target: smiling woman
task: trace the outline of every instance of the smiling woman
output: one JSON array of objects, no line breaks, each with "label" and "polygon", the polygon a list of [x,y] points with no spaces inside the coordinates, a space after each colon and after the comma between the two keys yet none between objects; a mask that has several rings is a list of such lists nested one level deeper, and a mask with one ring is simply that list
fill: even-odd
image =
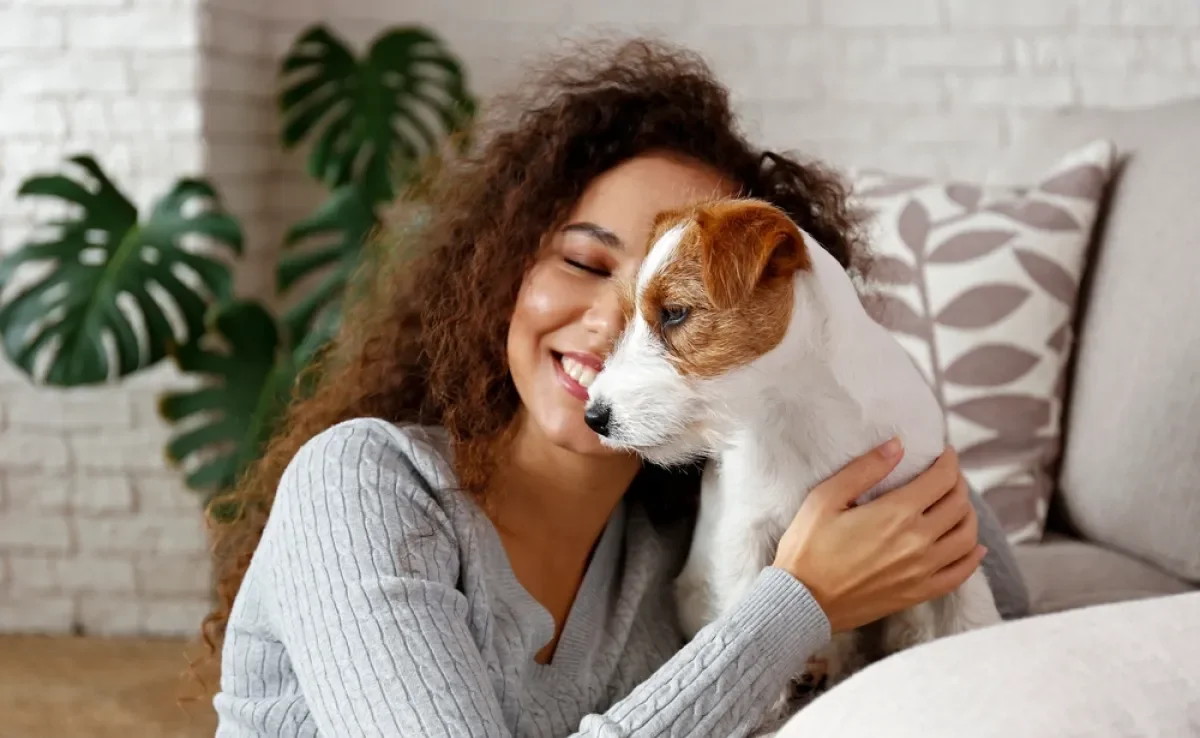
[{"label": "smiling woman", "polygon": [[796,545],[778,565],[765,568],[740,604],[689,640],[681,629],[670,587],[684,560],[696,510],[696,469],[664,469],[603,445],[584,414],[590,384],[626,324],[628,287],[643,262],[658,213],[735,192],[768,199],[821,243],[841,266],[850,267],[860,254],[840,181],[819,166],[760,151],[738,135],[726,91],[695,56],[676,48],[639,41],[590,47],[548,62],[481,136],[479,149],[441,169],[429,186],[432,216],[418,236],[426,249],[415,263],[383,269],[374,288],[349,314],[312,396],[292,407],[280,434],[234,495],[243,517],[217,531],[221,605],[205,623],[205,634],[223,642],[218,736],[352,735],[585,736],[745,735],[754,730],[776,696],[834,633],[950,591],[980,565],[982,539],[991,550],[984,562],[1006,613],[1020,612],[1024,599],[1000,529],[963,482],[952,453],[881,504],[848,505],[889,472],[903,455],[894,445],[866,455],[814,489],[789,532]]},{"label": "smiling woman", "polygon": [[[623,162],[595,178],[568,214],[565,226],[549,235],[521,286],[508,335],[509,370],[526,412],[554,445],[587,454],[607,454],[594,431],[580,421],[581,401],[587,401],[587,390],[626,320],[621,286],[632,283],[647,254],[650,233],[659,213],[714,195],[735,195],[736,187],[710,165],[665,151],[654,150]],[[557,389],[560,385],[568,390],[566,396]]]}]

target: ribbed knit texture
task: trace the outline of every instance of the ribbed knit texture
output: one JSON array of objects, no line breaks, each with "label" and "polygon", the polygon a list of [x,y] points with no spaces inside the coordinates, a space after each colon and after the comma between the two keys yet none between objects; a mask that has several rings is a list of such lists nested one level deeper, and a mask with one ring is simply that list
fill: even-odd
[{"label": "ribbed knit texture", "polygon": [[220,719],[218,738],[261,736],[503,736],[641,738],[664,736],[741,736],[753,728],[783,685],[829,637],[828,621],[805,587],[782,569],[766,568],[740,605],[685,644],[676,622],[669,581],[684,557],[686,536],[655,529],[637,505],[620,505],[599,540],[550,665],[537,664],[533,656],[554,635],[553,617],[518,583],[493,525],[455,486],[442,435],[435,429],[404,427],[366,418],[344,422],[318,435],[302,448],[283,475],[268,523],[231,614],[223,652],[221,690],[213,700]]}]

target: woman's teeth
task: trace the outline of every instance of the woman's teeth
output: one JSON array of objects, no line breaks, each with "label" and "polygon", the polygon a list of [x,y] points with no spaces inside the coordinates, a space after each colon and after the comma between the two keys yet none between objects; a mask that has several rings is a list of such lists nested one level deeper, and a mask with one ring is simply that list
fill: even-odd
[{"label": "woman's teeth", "polygon": [[596,378],[597,373],[592,369],[583,365],[567,356],[563,356],[560,361],[564,371],[584,388],[589,388]]}]

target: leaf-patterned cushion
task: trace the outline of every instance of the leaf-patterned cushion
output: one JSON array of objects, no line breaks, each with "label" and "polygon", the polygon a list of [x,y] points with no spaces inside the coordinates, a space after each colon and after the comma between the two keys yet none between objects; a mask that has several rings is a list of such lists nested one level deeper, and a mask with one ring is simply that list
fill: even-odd
[{"label": "leaf-patterned cushion", "polygon": [[856,170],[851,179],[854,203],[865,210],[874,259],[863,286],[864,302],[875,319],[890,329],[923,372],[946,411],[948,440],[959,452],[965,476],[993,507],[1013,542],[1039,540],[1044,532],[1048,505],[1054,489],[1053,472],[1060,453],[1060,428],[1078,289],[1102,198],[1114,169],[1115,149],[1110,141],[1097,140],[1066,155],[1032,186],[1017,188],[896,175],[876,170]]}]

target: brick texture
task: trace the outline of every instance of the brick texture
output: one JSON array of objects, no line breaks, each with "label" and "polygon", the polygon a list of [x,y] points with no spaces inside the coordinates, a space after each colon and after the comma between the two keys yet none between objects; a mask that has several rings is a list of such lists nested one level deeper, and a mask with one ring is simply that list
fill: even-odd
[{"label": "brick texture", "polygon": [[[261,194],[272,173],[271,68],[265,0],[222,4],[152,0],[0,0],[0,162],[0,250],[16,247],[40,211],[12,197],[21,179],[36,171],[59,169],[64,157],[83,150],[96,154],[124,192],[145,208],[177,177],[210,175],[249,230],[263,234],[268,198]],[[190,384],[163,365],[115,388],[36,389],[10,367],[0,369],[0,630],[112,634],[193,635],[208,607],[210,570],[198,502],[163,458],[168,429],[156,413],[157,395],[165,388]],[[208,106],[230,111],[223,130],[211,130]]]},{"label": "brick texture", "polygon": [[[1011,126],[1031,112],[1082,105],[1141,105],[1200,93],[1200,2],[1185,0],[750,0],[740,11],[714,0],[588,2],[584,0],[415,0],[399,3],[356,0],[0,0],[0,252],[16,248],[49,210],[14,200],[17,184],[34,171],[57,168],[65,155],[92,151],[142,208],[178,177],[201,174],[212,179],[245,228],[247,256],[236,289],[270,300],[273,262],[282,231],[317,202],[322,193],[301,175],[301,159],[278,151],[273,97],[276,62],[302,27],[322,19],[355,44],[363,44],[386,26],[422,22],[441,33],[466,62],[473,87],[484,96],[514,81],[524,60],[569,35],[643,32],[683,42],[703,53],[731,88],[746,131],[767,146],[802,150],[842,165],[869,165],[922,174],[978,176],[1011,137]],[[0,360],[0,631],[191,634],[207,607],[210,577],[198,507],[162,454],[168,431],[154,408],[159,391],[192,384],[163,365],[113,388],[38,390]]]}]

